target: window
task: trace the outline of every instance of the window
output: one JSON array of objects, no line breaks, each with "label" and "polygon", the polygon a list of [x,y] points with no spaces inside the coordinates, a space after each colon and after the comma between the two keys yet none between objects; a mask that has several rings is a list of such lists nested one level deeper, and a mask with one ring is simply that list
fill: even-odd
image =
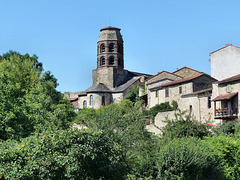
[{"label": "window", "polygon": [[100,50],[101,54],[103,52],[105,52],[105,46],[106,45],[102,44],[100,46]]},{"label": "window", "polygon": [[105,64],[105,57],[101,57],[100,62],[101,62],[101,66],[104,66]]},{"label": "window", "polygon": [[179,94],[182,94],[182,87],[179,87]]},{"label": "window", "polygon": [[90,95],[90,103],[88,104],[93,105],[93,97],[94,96]]},{"label": "window", "polygon": [[189,106],[190,114],[192,111],[192,105]]},{"label": "window", "polygon": [[165,91],[165,97],[169,97],[169,88],[166,88]]},{"label": "window", "polygon": [[102,96],[102,106],[105,106],[105,96]]},{"label": "window", "polygon": [[155,91],[155,97],[158,97],[158,91]]},{"label": "window", "polygon": [[114,65],[114,57],[112,56],[110,57],[109,58],[109,65]]},{"label": "window", "polygon": [[120,58],[118,60],[118,65],[121,66],[122,66],[122,62]]},{"label": "window", "polygon": [[122,47],[119,43],[118,45],[118,52],[121,53],[122,53]]},{"label": "window", "polygon": [[112,43],[110,44],[109,45],[109,52],[113,52],[114,50],[114,44]]},{"label": "window", "polygon": [[86,108],[87,108],[87,101],[85,99],[83,102],[83,107]]},{"label": "window", "polygon": [[208,97],[208,107],[210,110],[211,106],[211,97]]},{"label": "window", "polygon": [[113,103],[116,104],[117,102],[117,101],[114,97]]}]

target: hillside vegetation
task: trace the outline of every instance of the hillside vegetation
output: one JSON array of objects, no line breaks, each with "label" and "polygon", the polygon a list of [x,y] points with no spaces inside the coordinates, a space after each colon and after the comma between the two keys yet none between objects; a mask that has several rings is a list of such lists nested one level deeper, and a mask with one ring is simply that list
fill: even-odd
[{"label": "hillside vegetation", "polygon": [[[0,179],[117,179],[127,179],[131,180],[142,179],[177,179],[199,179],[223,179],[235,180],[240,179],[240,140],[239,121],[222,125],[211,129],[207,126],[182,113],[177,114],[175,119],[167,120],[167,125],[163,128],[161,137],[155,136],[147,131],[145,127],[146,122],[140,118],[144,113],[139,111],[143,104],[136,94],[137,90],[133,88],[132,94],[128,94],[127,98],[118,104],[114,104],[96,109],[83,109],[76,114],[71,104],[56,89],[58,80],[48,71],[44,72],[42,64],[38,60],[37,56],[22,55],[11,51],[0,57]],[[164,105],[160,105],[146,114],[154,116],[159,111],[164,111],[160,108],[170,109]],[[74,123],[86,128],[81,130],[72,128]],[[173,109],[178,108],[175,103]]]}]

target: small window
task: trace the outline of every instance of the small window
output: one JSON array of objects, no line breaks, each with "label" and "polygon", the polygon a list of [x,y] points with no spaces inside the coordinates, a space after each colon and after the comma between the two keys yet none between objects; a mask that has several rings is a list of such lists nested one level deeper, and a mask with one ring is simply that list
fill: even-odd
[{"label": "small window", "polygon": [[182,87],[179,87],[179,94],[182,94]]},{"label": "small window", "polygon": [[114,65],[114,57],[112,55],[109,59],[109,65]]},{"label": "small window", "polygon": [[90,95],[90,103],[88,104],[93,105],[93,97],[94,96]]},{"label": "small window", "polygon": [[101,62],[101,66],[104,66],[105,64],[105,57],[101,57],[100,62]]},{"label": "small window", "polygon": [[208,97],[208,107],[210,110],[211,106],[211,97]]},{"label": "small window", "polygon": [[165,91],[165,97],[169,97],[169,88],[166,88]]},{"label": "small window", "polygon": [[83,102],[83,107],[86,108],[87,108],[87,101],[85,99]]},{"label": "small window", "polygon": [[109,45],[109,52],[113,52],[114,50],[114,44],[112,43],[110,44]]},{"label": "small window", "polygon": [[113,103],[116,104],[117,102],[117,101],[114,97]]},{"label": "small window", "polygon": [[105,106],[105,96],[102,96],[102,106]]},{"label": "small window", "polygon": [[103,44],[101,44],[100,49],[101,54],[103,52],[105,52],[105,45]]},{"label": "small window", "polygon": [[155,91],[155,97],[158,97],[158,91]]},{"label": "small window", "polygon": [[190,114],[192,111],[192,105],[189,106]]},{"label": "small window", "polygon": [[122,62],[120,58],[118,60],[118,65],[121,66],[122,66]]}]

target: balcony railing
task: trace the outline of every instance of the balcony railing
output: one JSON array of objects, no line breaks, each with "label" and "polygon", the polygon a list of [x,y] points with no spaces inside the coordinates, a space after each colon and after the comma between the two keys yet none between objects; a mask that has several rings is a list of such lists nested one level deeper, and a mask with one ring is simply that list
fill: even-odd
[{"label": "balcony railing", "polygon": [[221,109],[216,109],[215,112],[215,118],[219,118],[232,117],[237,116],[237,108],[229,108],[231,109],[227,108],[223,108]]}]

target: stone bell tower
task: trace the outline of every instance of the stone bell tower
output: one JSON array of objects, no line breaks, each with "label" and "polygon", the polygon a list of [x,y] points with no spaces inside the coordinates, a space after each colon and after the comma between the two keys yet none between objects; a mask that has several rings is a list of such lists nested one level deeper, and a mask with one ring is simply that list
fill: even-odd
[{"label": "stone bell tower", "polygon": [[98,40],[97,45],[97,69],[93,70],[93,85],[96,85],[100,83],[104,84],[106,86],[111,89],[116,87],[123,83],[128,73],[128,71],[124,70],[123,47],[123,41],[122,36],[120,32],[121,29],[120,29],[116,27],[108,26],[109,27],[102,28],[100,31],[101,33]]},{"label": "stone bell tower", "polygon": [[97,43],[97,68],[111,67],[115,67],[123,69],[124,68],[123,57],[123,41],[122,36],[120,33],[120,29],[115,27],[110,26],[103,28],[100,30],[101,32],[99,39]]}]

